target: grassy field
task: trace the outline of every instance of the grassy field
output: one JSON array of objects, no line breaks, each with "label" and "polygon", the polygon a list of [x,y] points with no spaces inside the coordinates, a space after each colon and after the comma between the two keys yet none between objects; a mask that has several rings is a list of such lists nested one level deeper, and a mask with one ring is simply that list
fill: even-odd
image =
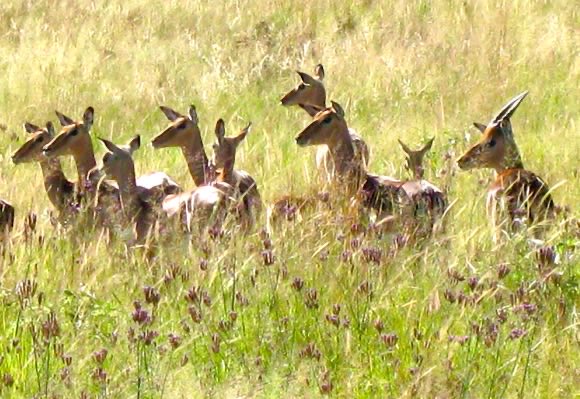
[{"label": "grassy field", "polygon": [[[3,243],[0,267],[0,398],[93,398],[300,397],[539,398],[573,398],[580,394],[580,358],[578,320],[580,232],[561,216],[545,238],[556,258],[538,255],[519,234],[494,246],[485,214],[485,188],[494,176],[490,170],[460,172],[452,162],[479,136],[471,121],[486,122],[507,100],[523,90],[531,91],[511,122],[526,165],[552,185],[555,202],[572,210],[567,218],[578,218],[580,197],[580,11],[573,1],[352,1],[160,1],[11,1],[0,4],[0,196],[17,207],[17,223],[12,239]],[[21,123],[55,121],[54,109],[78,119],[89,104],[97,110],[93,133],[122,143],[138,133],[146,143],[168,123],[157,107],[163,103],[185,113],[190,103],[196,104],[207,149],[214,142],[213,125],[222,116],[231,134],[252,120],[254,128],[239,151],[237,165],[254,176],[267,203],[288,192],[311,192],[317,183],[313,149],[298,148],[293,138],[310,120],[301,110],[279,106],[279,98],[297,83],[296,69],[310,72],[319,61],[325,65],[328,96],[343,105],[349,122],[372,148],[371,172],[406,177],[397,138],[414,145],[436,136],[425,176],[446,190],[451,203],[446,231],[420,247],[401,247],[367,228],[343,222],[340,213],[322,210],[289,223],[274,226],[268,239],[261,232],[265,216],[252,234],[243,235],[233,228],[218,239],[191,240],[177,236],[164,243],[155,259],[148,261],[119,241],[110,242],[78,225],[69,233],[55,230],[48,219],[49,205],[37,165],[13,165],[9,156],[26,139]],[[135,155],[138,172],[164,170],[184,187],[194,186],[180,151],[156,150],[147,145]],[[29,210],[39,215],[35,236],[24,235],[24,219]],[[68,177],[76,176],[71,158],[64,161]],[[271,245],[273,263],[262,254]],[[94,140],[99,159],[104,149]]]}]

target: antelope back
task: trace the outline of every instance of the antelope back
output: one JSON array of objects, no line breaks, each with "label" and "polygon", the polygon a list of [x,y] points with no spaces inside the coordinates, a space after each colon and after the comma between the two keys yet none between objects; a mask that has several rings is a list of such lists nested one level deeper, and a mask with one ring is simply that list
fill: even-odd
[{"label": "antelope back", "polygon": [[344,116],[344,111],[338,103],[332,102],[332,106],[323,110],[316,114],[312,122],[296,136],[295,140],[299,146],[327,145],[332,148],[336,146],[340,141],[345,139],[345,132],[350,141],[350,135]]},{"label": "antelope back", "polygon": [[191,105],[189,109],[189,115],[185,116],[166,106],[160,106],[160,109],[165,115],[170,122],[168,126],[152,140],[153,148],[184,147],[201,143],[201,140],[194,140],[202,137],[198,125],[198,118],[195,106]]},{"label": "antelope back", "polygon": [[33,124],[26,122],[24,125],[25,130],[31,135],[26,142],[12,155],[12,159],[15,164],[41,161],[43,158],[43,147],[54,138],[54,125],[50,122],[46,122],[46,127],[42,128]]},{"label": "antelope back", "polygon": [[312,116],[325,107],[326,101],[326,91],[323,83],[324,73],[324,67],[320,64],[315,67],[315,77],[303,72],[297,71],[302,81],[294,88],[287,93],[281,100],[283,106],[299,105],[307,111]]},{"label": "antelope back", "polygon": [[510,167],[522,167],[520,155],[514,138],[510,119],[527,94],[527,91],[518,95],[507,103],[488,124],[485,128],[479,123],[475,125],[479,130],[483,130],[481,138],[461,157],[457,161],[458,165],[461,169],[466,170],[477,168],[492,168],[499,170]]},{"label": "antelope back", "polygon": [[81,121],[75,121],[61,113],[56,111],[57,116],[62,126],[61,132],[48,143],[43,149],[44,156],[55,157],[65,155],[76,155],[86,152],[88,147],[92,149],[92,144],[90,136],[90,130],[92,126],[94,118],[94,108],[88,107],[85,111]]}]

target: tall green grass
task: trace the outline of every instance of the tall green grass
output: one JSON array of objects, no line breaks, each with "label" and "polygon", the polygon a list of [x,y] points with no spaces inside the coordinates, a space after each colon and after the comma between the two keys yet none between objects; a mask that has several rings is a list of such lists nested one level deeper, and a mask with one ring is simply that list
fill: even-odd
[{"label": "tall green grass", "polygon": [[[16,205],[18,222],[12,239],[3,244],[0,272],[0,397],[314,397],[328,393],[340,397],[572,397],[578,394],[578,226],[561,218],[545,238],[558,257],[557,264],[544,264],[524,236],[516,235],[494,246],[485,215],[485,188],[492,178],[491,171],[459,172],[452,163],[478,136],[470,122],[488,120],[509,98],[526,89],[530,94],[511,121],[526,165],[554,187],[554,201],[572,209],[569,218],[578,217],[579,183],[579,10],[572,1],[387,2],[275,1],[123,1],[14,1],[0,4],[0,196]],[[153,261],[80,226],[68,234],[52,227],[47,214],[49,207],[37,166],[13,166],[9,155],[26,139],[21,123],[54,120],[54,109],[78,119],[88,104],[96,107],[94,134],[122,142],[139,133],[145,143],[166,126],[160,103],[185,112],[191,102],[197,107],[206,146],[213,142],[214,122],[222,116],[230,133],[252,120],[254,128],[237,155],[237,166],[253,174],[267,203],[287,192],[309,192],[318,183],[312,151],[296,147],[293,138],[309,120],[304,112],[279,106],[279,98],[297,82],[296,68],[310,73],[316,63],[324,63],[329,97],[344,106],[349,122],[372,148],[371,172],[405,177],[398,138],[415,145],[434,135],[435,143],[427,164],[427,178],[447,189],[451,205],[446,230],[424,246],[397,248],[390,239],[371,232],[361,233],[339,213],[322,209],[304,218],[272,227],[273,265],[266,265],[262,254],[268,244],[258,231],[245,237],[232,227],[222,239],[176,237],[164,243]],[[139,173],[162,169],[186,187],[193,186],[180,152],[146,147],[135,154]],[[31,210],[40,216],[34,237],[23,234],[24,216]],[[137,300],[153,320],[144,326],[133,320]],[[152,286],[161,294],[158,305],[146,303],[142,287]],[[184,297],[192,286],[199,287],[198,298],[189,303]],[[138,335],[148,331],[160,334],[149,345]],[[72,160],[65,160],[67,175],[75,177]],[[27,298],[24,279],[36,288]],[[58,332],[49,321],[50,311],[57,317]],[[498,270],[511,271],[500,278]]]}]

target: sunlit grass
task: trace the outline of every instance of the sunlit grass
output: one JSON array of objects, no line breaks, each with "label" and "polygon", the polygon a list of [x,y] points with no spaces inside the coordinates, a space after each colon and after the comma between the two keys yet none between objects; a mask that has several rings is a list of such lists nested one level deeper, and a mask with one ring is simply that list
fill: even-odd
[{"label": "sunlit grass", "polygon": [[[494,246],[485,214],[485,188],[493,176],[491,171],[459,172],[452,163],[480,133],[470,127],[472,121],[486,122],[509,98],[524,90],[531,91],[511,122],[526,165],[554,187],[554,201],[571,209],[569,218],[578,218],[580,180],[578,10],[573,2],[484,1],[476,2],[405,2],[255,1],[197,2],[155,1],[32,2],[17,0],[0,5],[0,144],[0,197],[16,205],[18,222],[11,242],[4,243],[0,266],[0,397],[43,397],[314,397],[328,392],[340,397],[572,397],[578,393],[578,231],[561,217],[545,239],[556,252],[558,264],[543,264],[524,236],[514,236]],[[364,137],[372,150],[371,172],[405,177],[398,137],[415,146],[435,135],[435,143],[427,162],[427,178],[446,189],[451,204],[445,231],[424,246],[396,248],[392,237],[362,232],[340,213],[321,208],[292,222],[273,225],[269,239],[257,231],[246,236],[231,228],[221,240],[176,237],[163,243],[155,260],[79,226],[66,233],[52,227],[39,169],[34,165],[13,166],[9,155],[26,139],[21,123],[55,121],[55,108],[77,119],[89,104],[97,110],[93,133],[122,143],[139,133],[145,144],[168,123],[157,107],[163,103],[185,113],[189,104],[196,104],[206,148],[210,149],[215,121],[222,116],[230,133],[253,121],[253,130],[239,150],[236,165],[254,175],[266,203],[283,194],[312,192],[318,181],[313,151],[296,146],[293,138],[310,119],[302,111],[279,106],[279,98],[297,83],[296,68],[310,72],[319,61],[325,65],[328,94],[345,108],[349,124]],[[143,147],[135,156],[138,172],[164,170],[184,187],[194,187],[180,152]],[[40,215],[34,237],[25,238],[24,217],[30,210]],[[146,302],[143,286],[155,287],[161,300],[156,304]],[[136,319],[134,300],[139,302],[152,322],[140,324]],[[59,328],[50,332],[49,313],[54,312]],[[274,263],[263,261],[271,239]],[[75,176],[72,160],[63,162],[69,177]],[[193,286],[198,298],[184,299]],[[159,333],[147,346],[145,334]]]}]

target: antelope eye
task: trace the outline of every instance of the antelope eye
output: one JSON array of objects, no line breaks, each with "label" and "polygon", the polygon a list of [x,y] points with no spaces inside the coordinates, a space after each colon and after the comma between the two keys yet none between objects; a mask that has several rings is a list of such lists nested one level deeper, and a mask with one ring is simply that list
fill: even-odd
[{"label": "antelope eye", "polygon": [[40,143],[44,141],[44,136],[40,136],[36,138],[35,141],[35,142]]},{"label": "antelope eye", "polygon": [[75,128],[75,129],[71,131],[70,135],[72,136],[76,136],[78,133],[78,129]]},{"label": "antelope eye", "polygon": [[487,147],[491,148],[495,146],[496,145],[496,141],[493,139],[488,142]]},{"label": "antelope eye", "polygon": [[177,128],[181,130],[185,128],[186,125],[185,122],[177,126]]},{"label": "antelope eye", "polygon": [[325,124],[329,124],[332,120],[333,119],[329,116],[327,117],[323,120],[324,125]]},{"label": "antelope eye", "polygon": [[306,86],[302,83],[300,84],[299,85],[297,89],[299,90],[303,90],[305,87]]}]

